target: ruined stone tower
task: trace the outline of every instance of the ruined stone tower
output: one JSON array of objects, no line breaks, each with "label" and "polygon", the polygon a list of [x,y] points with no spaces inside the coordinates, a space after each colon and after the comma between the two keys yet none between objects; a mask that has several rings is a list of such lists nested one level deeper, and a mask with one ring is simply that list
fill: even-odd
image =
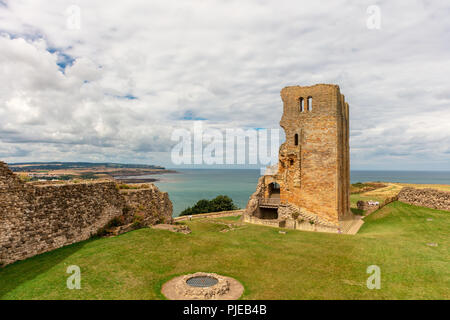
[{"label": "ruined stone tower", "polygon": [[349,201],[350,173],[349,158],[349,107],[337,85],[319,84],[305,87],[298,86],[286,87],[280,92],[284,106],[280,125],[285,130],[286,142],[280,146],[278,165],[268,169],[265,175],[260,178],[256,191],[249,200],[244,217],[244,221],[290,228],[333,232],[342,230],[342,222],[352,219]]}]

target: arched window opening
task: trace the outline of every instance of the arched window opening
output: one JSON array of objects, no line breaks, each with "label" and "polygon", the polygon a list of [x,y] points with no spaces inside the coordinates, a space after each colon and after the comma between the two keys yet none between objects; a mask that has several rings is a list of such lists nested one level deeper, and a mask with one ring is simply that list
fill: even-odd
[{"label": "arched window opening", "polygon": [[301,97],[300,96],[299,103],[300,112],[304,112],[305,111],[304,106],[304,99]]},{"label": "arched window opening", "polygon": [[280,196],[280,185],[278,183],[274,182],[273,182],[268,185],[268,194],[269,198],[279,198]]},{"label": "arched window opening", "polygon": [[312,111],[312,97],[308,97],[307,102],[307,109],[308,111]]},{"label": "arched window opening", "polygon": [[298,134],[295,134],[294,138],[294,142],[297,147],[299,140],[298,142],[299,138],[298,140]]}]

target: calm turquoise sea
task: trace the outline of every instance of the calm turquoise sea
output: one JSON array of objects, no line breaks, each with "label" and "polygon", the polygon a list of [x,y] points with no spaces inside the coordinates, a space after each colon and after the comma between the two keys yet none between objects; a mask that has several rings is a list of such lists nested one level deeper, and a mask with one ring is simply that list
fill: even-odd
[{"label": "calm turquoise sea", "polygon": [[[163,191],[168,192],[174,206],[174,216],[178,216],[186,207],[194,205],[199,199],[211,199],[221,194],[230,196],[239,207],[244,208],[250,195],[255,191],[257,181],[260,174],[260,170],[236,169],[176,169],[179,173],[148,176],[145,176],[149,178],[157,178],[161,180],[154,183]],[[417,171],[351,171],[351,182],[381,181],[388,182],[420,183],[427,184],[450,184],[450,171],[445,172],[427,171],[429,172]]]}]

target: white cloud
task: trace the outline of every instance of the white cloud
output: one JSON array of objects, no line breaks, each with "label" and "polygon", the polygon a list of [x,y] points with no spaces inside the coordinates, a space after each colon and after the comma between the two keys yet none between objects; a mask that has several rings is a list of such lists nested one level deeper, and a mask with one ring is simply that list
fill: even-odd
[{"label": "white cloud", "polygon": [[[450,5],[444,2],[419,0],[405,2],[377,1],[381,9],[381,30],[370,30],[366,28],[367,8],[373,1],[334,1],[325,3],[306,1],[223,1],[216,0],[170,1],[74,1],[14,0],[0,6],[0,149],[0,157],[5,161],[70,160],[154,162],[168,166],[171,131],[175,128],[192,126],[192,121],[182,119],[206,119],[205,124],[216,128],[237,127],[277,128],[281,112],[280,89],[288,85],[308,85],[316,83],[338,83],[350,104],[351,126],[352,168],[408,169],[450,169],[450,125],[448,78],[450,63],[448,38]],[[74,4],[81,8],[81,29],[67,29],[67,8]]]}]

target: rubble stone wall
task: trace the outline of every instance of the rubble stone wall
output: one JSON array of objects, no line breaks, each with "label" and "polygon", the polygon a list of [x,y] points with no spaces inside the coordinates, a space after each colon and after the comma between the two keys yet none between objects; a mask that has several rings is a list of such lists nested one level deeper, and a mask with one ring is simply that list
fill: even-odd
[{"label": "rubble stone wall", "polygon": [[143,224],[148,225],[161,221],[170,222],[172,214],[172,205],[166,193],[162,193],[153,185],[148,189],[137,190],[136,192],[120,192],[113,181],[72,184],[33,185],[22,182],[16,175],[11,172],[5,163],[0,162],[0,266],[20,260],[67,245],[88,239],[114,218],[130,214],[130,210],[123,210],[129,207],[142,209]]},{"label": "rubble stone wall", "polygon": [[429,188],[423,189],[417,189],[409,187],[404,187],[400,192],[398,196],[398,200],[405,203],[413,205],[418,206],[426,207],[434,209],[450,211],[450,192],[447,192]]},{"label": "rubble stone wall", "polygon": [[173,206],[167,193],[159,191],[157,187],[151,184],[149,189],[131,189],[121,190],[120,194],[125,201],[126,209],[124,214],[125,218],[125,223],[130,223],[134,222],[136,218],[141,218],[143,219],[139,222],[145,225],[153,225],[157,223],[173,223],[172,213],[173,211]]}]

